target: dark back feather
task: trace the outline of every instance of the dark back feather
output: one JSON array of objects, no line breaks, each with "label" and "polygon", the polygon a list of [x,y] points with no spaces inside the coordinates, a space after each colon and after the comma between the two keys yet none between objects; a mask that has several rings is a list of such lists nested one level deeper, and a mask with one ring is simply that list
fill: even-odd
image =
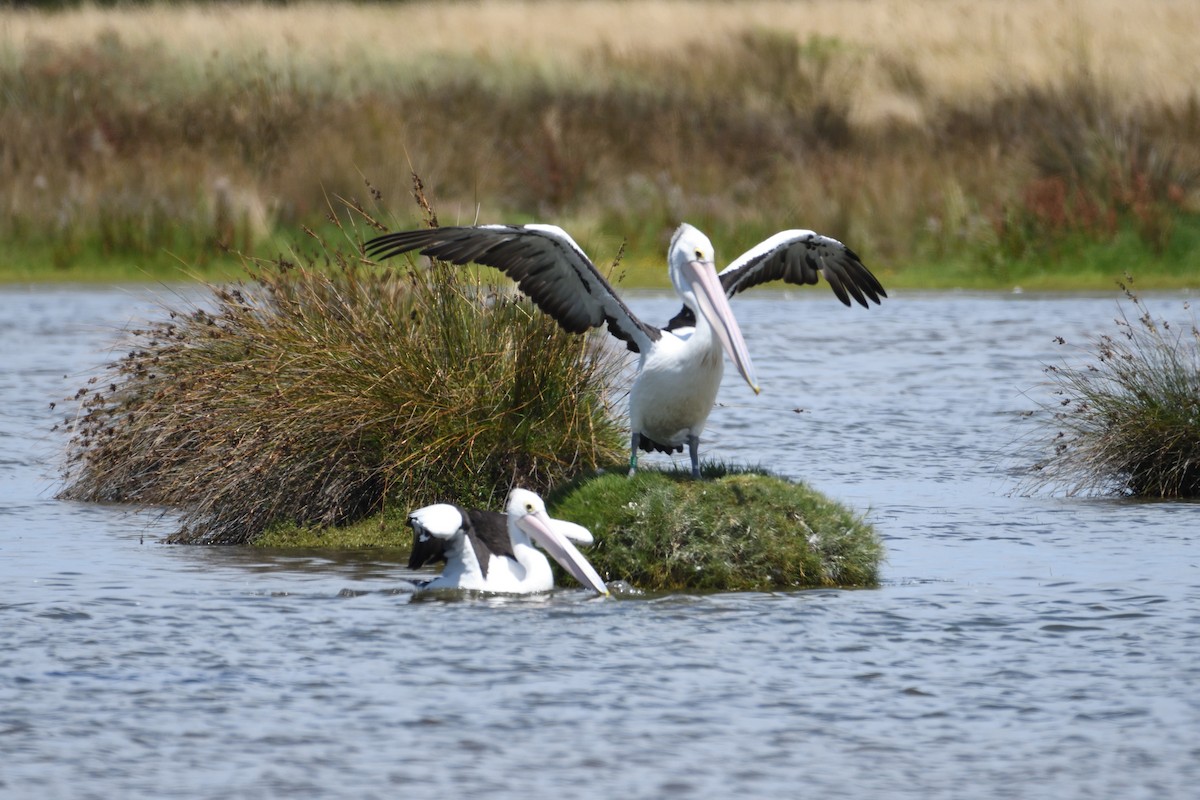
[{"label": "dark back feather", "polygon": [[468,539],[474,550],[483,575],[486,579],[491,556],[515,558],[508,529],[507,514],[499,512],[472,509],[465,512],[468,520]]}]

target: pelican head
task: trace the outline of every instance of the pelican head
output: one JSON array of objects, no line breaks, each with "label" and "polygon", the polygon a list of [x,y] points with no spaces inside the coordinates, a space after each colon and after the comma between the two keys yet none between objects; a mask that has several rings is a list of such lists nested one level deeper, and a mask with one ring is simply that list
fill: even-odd
[{"label": "pelican head", "polygon": [[695,313],[704,317],[715,332],[723,347],[743,377],[757,395],[760,391],[753,365],[743,338],[717,274],[713,247],[707,236],[691,225],[683,222],[674,233],[668,253],[669,273],[672,283],[685,304]]},{"label": "pelican head", "polygon": [[515,526],[532,540],[540,545],[580,583],[604,595],[609,595],[606,585],[588,561],[571,542],[570,537],[590,543],[592,534],[580,526],[566,526],[560,521],[553,521],[548,517],[543,499],[532,491],[515,487],[510,493],[506,509],[510,526]]}]

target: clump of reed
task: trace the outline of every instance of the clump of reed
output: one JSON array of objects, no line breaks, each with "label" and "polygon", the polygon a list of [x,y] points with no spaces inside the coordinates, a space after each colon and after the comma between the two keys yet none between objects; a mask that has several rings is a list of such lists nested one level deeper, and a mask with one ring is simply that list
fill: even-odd
[{"label": "clump of reed", "polygon": [[618,472],[589,477],[557,491],[549,500],[552,515],[588,526],[597,540],[586,555],[606,580],[622,580],[646,591],[698,590],[745,591],[825,587],[867,587],[876,585],[883,546],[873,528],[858,515],[807,487],[755,469],[710,463],[702,468],[703,481],[693,481],[688,471],[641,470],[632,479]]},{"label": "clump of reed", "polygon": [[[397,271],[382,269],[319,238],[308,256],[250,264],[248,279],[231,286],[212,286],[209,301],[184,309],[167,307],[165,317],[129,333],[128,352],[80,390],[66,468],[64,498],[172,507],[182,513],[182,529],[172,540],[202,543],[246,543],[273,524],[333,526],[353,521],[397,503],[407,508],[445,500],[498,507],[511,484],[542,490],[620,456],[623,439],[608,405],[612,358],[593,339],[564,333],[511,288],[492,286],[478,273],[439,263]],[[362,238],[354,227],[341,230],[356,249]],[[359,206],[354,213],[378,230],[382,228]]]},{"label": "clump of reed", "polygon": [[1141,299],[1124,283],[1121,288],[1135,312],[1133,320],[1122,306],[1116,334],[1100,334],[1088,346],[1089,361],[1081,365],[1052,365],[1045,368],[1059,403],[1050,408],[1046,424],[1053,431],[1054,453],[1034,466],[1033,487],[1064,486],[1070,494],[1091,491],[1152,498],[1200,497],[1200,330],[1193,316],[1188,328],[1179,331],[1164,319],[1155,319]]}]

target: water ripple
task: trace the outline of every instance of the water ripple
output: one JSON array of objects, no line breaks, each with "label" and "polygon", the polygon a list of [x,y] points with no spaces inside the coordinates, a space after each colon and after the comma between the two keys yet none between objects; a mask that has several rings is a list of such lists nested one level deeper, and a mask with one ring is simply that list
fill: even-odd
[{"label": "water ripple", "polygon": [[[155,299],[140,291],[37,290],[0,293],[0,348],[14,356],[0,393],[11,413],[0,419],[0,630],[0,790],[21,797],[393,797],[399,794],[467,796],[780,797],[796,793],[862,797],[1160,798],[1189,796],[1200,775],[1200,699],[1200,562],[1194,537],[1200,505],[1013,497],[1004,456],[1018,437],[1042,363],[1058,357],[1052,336],[1080,339],[1113,317],[1109,299],[904,294],[865,314],[805,294],[740,296],[736,305],[765,390],[758,399],[730,378],[711,421],[704,454],[759,460],[861,509],[881,530],[889,553],[880,590],[700,595],[622,593],[607,602],[573,589],[534,598],[449,599],[416,595],[404,564],[363,554],[285,556],[238,548],[210,550],[153,545],[170,518],[52,500],[57,414],[47,407],[100,360],[111,325],[150,313]],[[636,311],[664,320],[676,311],[675,299],[649,295],[634,299]]]}]

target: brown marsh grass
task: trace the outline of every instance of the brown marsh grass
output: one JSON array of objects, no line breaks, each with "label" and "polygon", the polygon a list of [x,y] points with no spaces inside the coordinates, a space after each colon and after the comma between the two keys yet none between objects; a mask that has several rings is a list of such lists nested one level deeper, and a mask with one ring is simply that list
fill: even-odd
[{"label": "brown marsh grass", "polygon": [[1110,0],[837,0],[724,2],[688,0],[495,0],[482,2],[223,4],[154,3],[112,8],[88,6],[52,14],[5,9],[0,30],[11,59],[46,41],[72,48],[90,45],[102,36],[114,36],[132,47],[159,46],[199,74],[216,63],[237,64],[260,62],[265,66],[307,72],[350,87],[373,81],[411,80],[454,68],[456,58],[523,66],[576,83],[594,77],[597,58],[660,57],[722,45],[744,34],[765,32],[803,42],[814,37],[847,43],[868,75],[855,102],[867,120],[910,108],[914,83],[938,102],[984,97],[999,89],[1056,85],[1081,65],[1091,68],[1119,99],[1133,107],[1147,100],[1173,102],[1189,99],[1200,80],[1193,33],[1200,28],[1200,9],[1186,0],[1153,0],[1141,4]]},{"label": "brown marsh grass", "polygon": [[[451,501],[479,507],[498,507],[513,484],[544,492],[571,477],[620,459],[624,439],[611,411],[610,387],[616,364],[596,338],[570,335],[510,289],[490,286],[479,274],[440,263],[396,272],[377,268],[340,245],[319,240],[303,264],[285,260],[253,266],[248,280],[231,286],[213,286],[207,303],[164,307],[162,317],[128,333],[126,352],[75,394],[63,498],[178,508],[183,527],[173,540],[194,543],[250,542],[271,525],[341,526],[399,505],[399,512],[433,502]],[[352,209],[356,219],[378,229],[368,212]],[[342,242],[362,237],[345,230]]]},{"label": "brown marsh grass", "polygon": [[646,264],[659,281],[665,236],[684,218],[709,231],[727,258],[781,227],[810,227],[849,241],[887,280],[1015,282],[1053,284],[1058,263],[1096,243],[1105,250],[1081,256],[1088,268],[1107,269],[1105,252],[1148,279],[1158,270],[1186,283],[1199,257],[1200,67],[1191,32],[1200,29],[1200,7],[1188,2],[1091,2],[830,0],[809,2],[546,2],[355,4],[156,4],[56,12],[0,11],[0,130],[0,236],[42,247],[66,277],[86,254],[143,259],[169,251],[190,266],[229,251],[276,253],[275,233],[324,224],[329,196],[361,197],[368,177],[388,201],[405,196],[410,168],[425,176],[447,223],[553,218],[602,259],[616,252],[624,237],[635,273]]},{"label": "brown marsh grass", "polygon": [[1123,283],[1126,305],[1121,307],[1115,333],[1100,334],[1082,347],[1058,338],[1061,345],[1083,352],[1085,361],[1052,365],[1045,368],[1058,403],[1047,408],[1042,428],[1052,433],[1053,453],[1036,466],[1028,485],[1033,488],[1057,486],[1071,493],[1092,492],[1151,498],[1200,497],[1200,330],[1193,312],[1189,323],[1181,328],[1154,316],[1144,301]]}]

